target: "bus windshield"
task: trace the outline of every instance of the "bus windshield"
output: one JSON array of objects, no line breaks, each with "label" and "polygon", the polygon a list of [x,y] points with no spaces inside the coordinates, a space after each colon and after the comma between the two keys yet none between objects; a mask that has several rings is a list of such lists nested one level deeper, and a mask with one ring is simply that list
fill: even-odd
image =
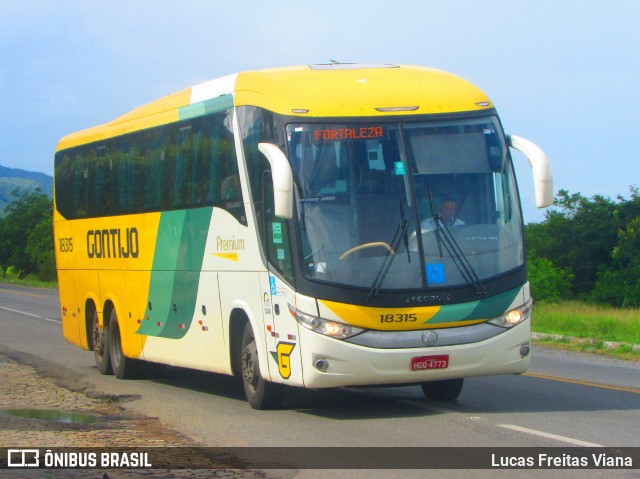
[{"label": "bus windshield", "polygon": [[394,290],[449,287],[474,284],[481,290],[483,281],[520,267],[524,262],[521,218],[514,175],[501,129],[496,116],[440,121],[300,123],[287,125],[288,151],[296,183],[297,222],[302,243],[303,271],[307,279],[348,286]]}]

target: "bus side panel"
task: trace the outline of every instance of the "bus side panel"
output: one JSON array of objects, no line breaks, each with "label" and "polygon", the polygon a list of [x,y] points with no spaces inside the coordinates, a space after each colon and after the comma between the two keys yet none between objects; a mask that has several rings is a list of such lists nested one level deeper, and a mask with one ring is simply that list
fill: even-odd
[{"label": "bus side panel", "polygon": [[145,313],[147,306],[147,302],[151,271],[126,271],[125,275],[128,310],[132,314],[131,329],[127,330],[128,334],[132,335],[131,344],[139,348],[135,357],[139,357],[143,354],[146,337],[139,332],[140,327],[145,318]]},{"label": "bus side panel", "polygon": [[[269,295],[269,290],[262,290],[259,275],[267,273],[245,272],[219,272],[219,284],[222,318],[230,318],[233,310],[242,310],[248,318],[254,332],[259,358],[259,365],[262,376],[267,380],[277,376],[277,369],[273,361],[268,360],[267,356],[266,333],[267,335],[266,323],[263,313],[265,295]],[[229,337],[229,320],[224,320],[225,336]]]},{"label": "bus side panel", "polygon": [[273,382],[288,384],[295,386],[303,386],[303,376],[301,358],[301,347],[299,341],[298,323],[289,311],[289,305],[296,305],[296,295],[287,284],[275,276],[266,272],[260,274],[260,281],[262,290],[269,293],[270,299],[265,301],[263,306],[265,322],[267,326],[266,336],[267,354]]},{"label": "bus side panel", "polygon": [[[193,311],[189,312],[188,318],[178,324],[179,328],[186,330],[184,335],[178,338],[168,335],[146,336],[144,340],[144,359],[150,361],[220,373],[231,374],[231,367],[223,334],[218,287],[217,272],[202,272],[199,277],[197,297]],[[147,320],[145,315],[144,321],[155,321],[153,318]],[[169,314],[173,314],[170,304]],[[150,317],[153,310],[149,313]]]},{"label": "bus side panel", "polygon": [[60,300],[62,319],[63,333],[64,339],[75,345],[80,346],[82,345],[81,339],[84,325],[82,320],[83,316],[77,312],[82,311],[76,300],[75,289],[74,272],[69,270],[58,270],[58,276]]},{"label": "bus side panel", "polygon": [[[142,348],[142,341],[140,336],[135,333],[139,329],[138,316],[133,299],[130,295],[130,288],[125,276],[122,271],[116,270],[101,270],[99,274],[103,302],[110,301],[113,303],[117,315],[121,338],[122,349],[123,353],[126,357],[137,358],[140,356]],[[105,317],[104,320],[110,319]]]}]

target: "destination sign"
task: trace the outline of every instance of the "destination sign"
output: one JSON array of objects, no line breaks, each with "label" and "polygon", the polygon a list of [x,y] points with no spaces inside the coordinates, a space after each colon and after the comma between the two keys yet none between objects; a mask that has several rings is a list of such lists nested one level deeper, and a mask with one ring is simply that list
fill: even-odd
[{"label": "destination sign", "polygon": [[369,139],[380,138],[384,136],[384,130],[382,126],[369,126],[365,127],[330,128],[326,129],[318,129],[314,131],[314,138],[316,142],[321,140],[326,141],[334,141],[356,139]]}]

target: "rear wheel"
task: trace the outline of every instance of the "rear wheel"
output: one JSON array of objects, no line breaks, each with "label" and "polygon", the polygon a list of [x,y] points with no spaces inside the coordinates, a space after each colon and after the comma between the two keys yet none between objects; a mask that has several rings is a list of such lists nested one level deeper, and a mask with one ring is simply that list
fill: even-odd
[{"label": "rear wheel", "polygon": [[248,402],[255,409],[272,409],[277,407],[281,404],[283,393],[283,386],[263,379],[260,372],[257,347],[256,345],[255,336],[250,323],[247,321],[243,334],[240,356],[241,372],[245,394]]},{"label": "rear wheel", "polygon": [[108,339],[108,328],[105,328],[100,325],[98,319],[98,315],[96,311],[94,311],[92,321],[91,335],[92,347],[96,366],[99,372],[104,375],[113,373],[109,356]]},{"label": "rear wheel", "polygon": [[453,401],[459,397],[463,387],[464,379],[453,379],[451,380],[445,380],[421,383],[421,387],[426,398],[431,400],[442,401]]},{"label": "rear wheel", "polygon": [[111,310],[108,332],[109,342],[109,356],[113,372],[118,379],[131,379],[137,377],[141,370],[141,361],[127,357],[123,354],[119,324],[115,309]]}]

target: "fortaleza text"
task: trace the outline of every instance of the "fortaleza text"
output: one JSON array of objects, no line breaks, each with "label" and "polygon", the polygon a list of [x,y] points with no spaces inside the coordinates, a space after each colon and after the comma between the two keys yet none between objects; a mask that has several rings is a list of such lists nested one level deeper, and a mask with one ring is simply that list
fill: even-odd
[{"label": "fortaleza text", "polygon": [[491,467],[520,468],[604,468],[633,467],[633,458],[626,456],[613,456],[602,453],[593,453],[582,456],[575,456],[570,454],[552,455],[541,453],[535,456],[503,456],[496,454],[491,454]]}]

